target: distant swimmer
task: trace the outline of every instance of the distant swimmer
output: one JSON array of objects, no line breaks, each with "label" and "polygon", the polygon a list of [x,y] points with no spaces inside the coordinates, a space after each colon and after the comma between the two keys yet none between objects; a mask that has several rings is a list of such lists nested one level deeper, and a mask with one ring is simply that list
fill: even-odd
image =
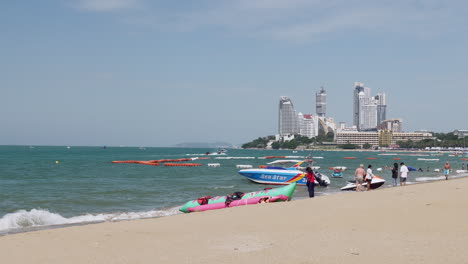
[{"label": "distant swimmer", "polygon": [[448,179],[448,178],[450,170],[450,165],[448,161],[447,161],[444,166],[444,174],[447,181]]}]

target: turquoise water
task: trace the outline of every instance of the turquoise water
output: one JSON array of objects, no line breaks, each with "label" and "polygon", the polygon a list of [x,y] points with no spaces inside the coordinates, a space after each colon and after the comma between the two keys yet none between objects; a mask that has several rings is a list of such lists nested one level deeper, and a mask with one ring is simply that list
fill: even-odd
[{"label": "turquoise water", "polygon": [[[23,231],[32,227],[144,218],[166,216],[179,213],[177,209],[188,200],[207,195],[223,195],[237,191],[249,192],[258,190],[268,186],[253,183],[238,174],[237,164],[253,165],[257,167],[273,160],[258,158],[266,156],[304,156],[323,157],[323,159],[314,159],[321,172],[329,176],[331,172],[327,167],[338,166],[345,166],[349,168],[344,173],[344,178],[331,178],[332,183],[329,187],[316,189],[318,195],[325,195],[337,192],[352,176],[354,169],[361,163],[374,165],[374,173],[386,178],[387,182],[384,186],[389,186],[391,181],[389,170],[376,171],[376,168],[392,165],[396,156],[410,166],[423,168],[425,172],[413,172],[410,176],[410,182],[415,182],[417,178],[425,180],[437,179],[441,174],[432,171],[436,168],[441,168],[446,160],[450,161],[453,169],[461,169],[462,163],[461,156],[449,156],[448,153],[435,155],[427,153],[388,155],[381,155],[377,152],[293,151],[283,150],[253,150],[229,149],[227,155],[203,155],[216,149],[158,148],[116,147],[103,147],[27,146],[0,146],[0,232]],[[176,167],[152,166],[137,164],[112,164],[112,160],[146,160],[188,158],[189,157],[209,157],[210,159],[193,161],[203,165],[199,167]],[[307,194],[305,187],[299,186],[294,195],[295,199],[306,198]],[[216,159],[220,157],[252,157],[255,159]],[[439,161],[421,161],[417,158],[439,158]],[[207,163],[221,163],[219,168],[208,167]],[[343,157],[354,157],[357,159],[343,159]],[[368,157],[378,158],[373,160],[367,160]],[[431,172],[426,172],[428,166]]]}]

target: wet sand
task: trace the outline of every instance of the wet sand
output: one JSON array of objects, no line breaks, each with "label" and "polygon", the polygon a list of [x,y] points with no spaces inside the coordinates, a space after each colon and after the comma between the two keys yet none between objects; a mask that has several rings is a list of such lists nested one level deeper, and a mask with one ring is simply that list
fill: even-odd
[{"label": "wet sand", "polygon": [[284,203],[263,204],[151,219],[94,224],[8,235],[0,237],[0,252],[4,263],[177,263],[346,263],[467,263],[468,257],[468,177],[392,188],[384,188],[362,193],[349,192]]}]

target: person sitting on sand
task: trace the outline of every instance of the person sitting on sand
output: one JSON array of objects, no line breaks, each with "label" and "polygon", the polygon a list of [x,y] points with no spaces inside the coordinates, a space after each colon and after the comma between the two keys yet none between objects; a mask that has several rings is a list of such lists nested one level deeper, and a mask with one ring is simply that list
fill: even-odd
[{"label": "person sitting on sand", "polygon": [[364,165],[362,164],[360,164],[359,168],[356,169],[354,174],[354,178],[356,182],[356,191],[362,191],[362,184],[364,180],[364,175],[365,177],[366,173],[364,169]]},{"label": "person sitting on sand", "polygon": [[448,180],[448,176],[450,171],[450,165],[448,161],[447,161],[444,166],[444,173],[446,180]]}]

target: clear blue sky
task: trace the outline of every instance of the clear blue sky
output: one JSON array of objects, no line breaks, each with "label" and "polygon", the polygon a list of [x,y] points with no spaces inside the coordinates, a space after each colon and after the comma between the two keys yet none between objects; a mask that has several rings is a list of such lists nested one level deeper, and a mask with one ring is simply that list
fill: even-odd
[{"label": "clear blue sky", "polygon": [[388,118],[403,118],[405,131],[425,129],[440,132],[467,129],[468,77],[468,1],[404,0],[382,1],[326,0],[198,0],[186,1],[114,0],[31,0],[27,1],[1,1],[0,6],[0,144],[43,145],[108,145],[169,146],[182,142],[203,142],[226,141],[237,145],[261,136],[272,135],[277,132],[279,96],[290,96],[298,112],[314,113],[316,91],[324,84],[328,97],[328,115],[348,124],[352,123],[352,99],[353,83],[359,80],[372,89],[372,93],[385,92],[388,98]]}]

